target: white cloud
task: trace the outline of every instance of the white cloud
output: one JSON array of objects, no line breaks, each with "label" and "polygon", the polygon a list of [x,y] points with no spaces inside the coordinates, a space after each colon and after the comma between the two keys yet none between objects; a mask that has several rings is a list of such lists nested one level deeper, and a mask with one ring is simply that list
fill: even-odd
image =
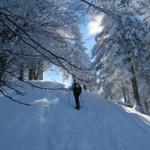
[{"label": "white cloud", "polygon": [[103,29],[103,27],[101,23],[103,18],[103,15],[96,15],[95,17],[94,15],[94,19],[93,17],[90,22],[88,24],[88,28],[89,34],[93,35],[94,34],[100,33]]}]

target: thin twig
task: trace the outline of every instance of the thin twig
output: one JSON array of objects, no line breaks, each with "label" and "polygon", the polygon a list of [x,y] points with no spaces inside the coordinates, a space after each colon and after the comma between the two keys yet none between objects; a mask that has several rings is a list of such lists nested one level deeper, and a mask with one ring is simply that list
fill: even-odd
[{"label": "thin twig", "polygon": [[[8,98],[12,101],[18,103],[22,105],[29,106],[31,106],[31,104],[25,103],[18,100],[16,100],[6,94],[3,89],[1,90],[0,88],[0,91],[4,96]],[[2,87],[1,86],[1,88],[2,88]]]}]

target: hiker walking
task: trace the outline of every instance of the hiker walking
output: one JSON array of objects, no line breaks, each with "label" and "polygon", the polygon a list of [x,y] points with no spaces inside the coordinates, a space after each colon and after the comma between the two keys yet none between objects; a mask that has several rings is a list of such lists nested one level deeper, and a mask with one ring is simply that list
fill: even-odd
[{"label": "hiker walking", "polygon": [[80,102],[79,97],[82,91],[82,89],[79,83],[75,81],[74,82],[72,85],[72,88],[75,99],[76,103],[76,109],[80,109]]}]

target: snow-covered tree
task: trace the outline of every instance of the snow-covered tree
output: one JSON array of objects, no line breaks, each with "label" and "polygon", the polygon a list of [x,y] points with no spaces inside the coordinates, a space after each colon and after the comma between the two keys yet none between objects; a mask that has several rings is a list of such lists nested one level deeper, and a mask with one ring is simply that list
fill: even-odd
[{"label": "snow-covered tree", "polygon": [[[104,13],[105,15],[103,22],[104,29],[101,33],[96,36],[96,44],[93,49],[94,65],[99,72],[97,76],[97,81],[104,94],[112,98],[114,97],[119,99],[129,97],[132,104],[134,98],[134,103],[142,108],[144,101],[149,100],[149,94],[144,93],[144,90],[149,91],[149,85],[141,80],[149,80],[149,69],[150,63],[148,58],[150,57],[149,44],[150,40],[149,35],[149,21],[145,19],[147,15],[148,10],[147,3],[140,0],[129,1],[110,1],[112,0],[106,1],[93,1],[93,3],[82,0],[86,3],[92,8],[92,13]],[[144,100],[142,96],[143,94],[147,96]],[[145,76],[148,76],[143,78],[143,70]],[[94,12],[93,11],[94,7]]]},{"label": "snow-covered tree", "polygon": [[[9,0],[5,1],[0,1],[0,22],[1,26],[0,28],[1,34],[0,38],[1,46],[0,53],[8,53],[11,59],[15,59],[14,65],[9,65],[9,70],[5,70],[4,73],[12,77],[20,80],[24,80],[24,73],[28,72],[29,74],[28,79],[42,79],[43,70],[52,65],[55,65],[67,71],[68,72],[79,79],[81,78],[74,74],[73,70],[77,69],[79,70],[83,70],[82,66],[77,66],[73,60],[72,62],[72,51],[75,52],[82,45],[80,36],[79,27],[81,13],[83,5],[79,5],[77,2],[68,0],[32,0],[34,1],[26,0],[19,0],[21,1],[13,0]],[[81,53],[84,55],[84,52]],[[73,68],[70,70],[68,69]]]}]

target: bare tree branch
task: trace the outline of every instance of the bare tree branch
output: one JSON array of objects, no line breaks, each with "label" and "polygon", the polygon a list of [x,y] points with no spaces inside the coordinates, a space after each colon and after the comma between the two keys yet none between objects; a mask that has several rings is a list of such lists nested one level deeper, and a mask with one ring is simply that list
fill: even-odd
[{"label": "bare tree branch", "polygon": [[[26,32],[18,25],[11,19],[6,15],[4,16],[12,23],[21,31],[34,43],[40,48],[44,50],[45,52],[49,53],[52,57],[56,58],[57,61],[58,59],[62,60],[71,66],[79,70],[86,70],[89,71],[94,69],[91,68],[82,68],[75,65],[70,62],[66,59],[60,56],[58,56],[53,53],[49,50],[45,48],[45,47],[40,44],[35,40]],[[9,28],[12,30],[10,27]],[[18,33],[17,34],[18,36]],[[31,47],[31,44],[30,45]],[[37,52],[37,49],[36,50]]]},{"label": "bare tree branch", "polygon": [[80,0],[85,3],[90,7],[92,6],[92,7],[101,12],[102,12],[108,16],[114,17],[116,15],[114,13],[109,10],[104,9],[95,5],[91,2],[89,2],[85,0]]},{"label": "bare tree branch", "polygon": [[11,97],[4,92],[4,88],[3,90],[1,86],[0,89],[1,87],[0,91],[4,96],[8,98],[12,101],[18,103],[22,105],[29,106],[31,106],[31,104],[25,103],[18,100],[16,100]]}]

